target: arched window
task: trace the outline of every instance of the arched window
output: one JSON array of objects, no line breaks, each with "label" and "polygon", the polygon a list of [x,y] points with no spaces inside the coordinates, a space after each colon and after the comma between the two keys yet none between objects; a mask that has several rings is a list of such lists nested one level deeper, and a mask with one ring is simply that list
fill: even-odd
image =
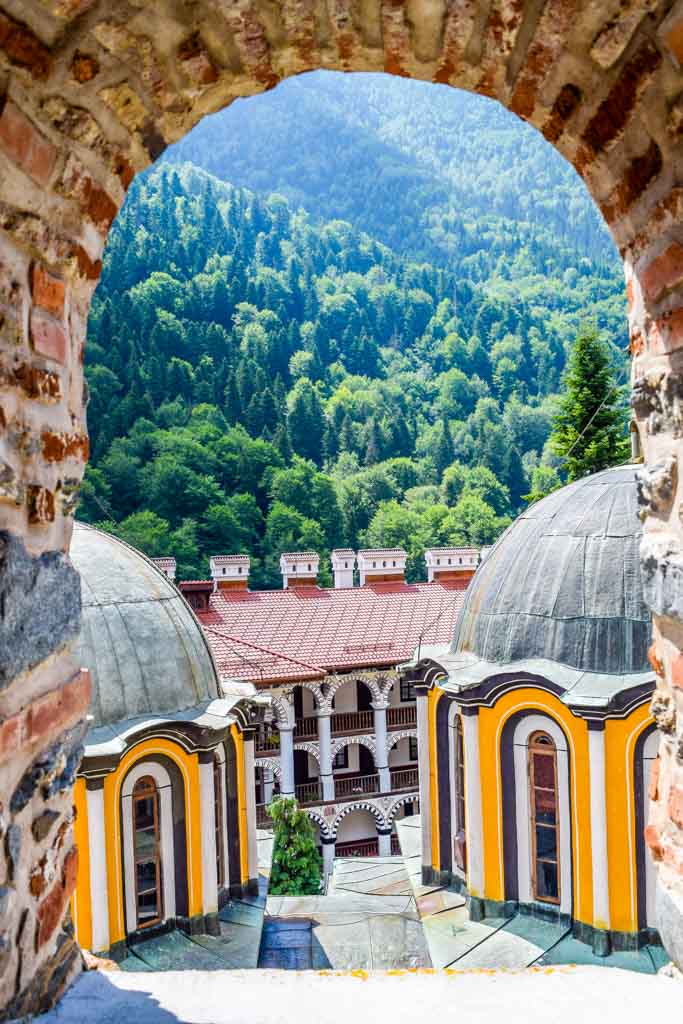
[{"label": "arched window", "polygon": [[214,755],[213,764],[215,832],[216,864],[218,889],[225,886],[224,870],[223,827],[223,799],[222,769],[218,756]]},{"label": "arched window", "polygon": [[528,746],[531,825],[531,861],[533,894],[535,900],[556,904],[560,903],[559,821],[558,815],[557,756],[555,744],[546,732],[536,732],[530,737]]},{"label": "arched window", "polygon": [[159,813],[159,794],[155,780],[150,776],[142,776],[135,785],[132,796],[136,914],[137,927],[142,928],[159,923],[163,917],[161,848]]},{"label": "arched window", "polygon": [[455,718],[454,747],[454,782],[455,786],[454,799],[455,822],[454,855],[457,866],[465,873],[467,869],[466,835],[465,826],[465,780],[464,757],[464,741],[461,715],[457,714]]}]

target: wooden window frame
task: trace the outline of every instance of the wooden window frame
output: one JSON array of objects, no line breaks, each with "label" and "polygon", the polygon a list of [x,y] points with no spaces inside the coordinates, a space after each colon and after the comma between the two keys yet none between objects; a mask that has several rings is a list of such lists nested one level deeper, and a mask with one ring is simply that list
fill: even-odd
[{"label": "wooden window frame", "polygon": [[[349,769],[349,746],[347,745],[338,750],[332,758],[332,769],[341,771]],[[336,763],[338,758],[341,758],[342,763],[340,764]]]},{"label": "wooden window frame", "polygon": [[[532,892],[535,901],[560,906],[562,890],[561,875],[561,861],[557,748],[554,739],[546,732],[539,730],[529,736],[527,766],[529,790],[531,834],[531,870]],[[554,861],[546,857],[538,858],[536,832],[536,800],[535,795],[538,790],[545,792],[553,792],[555,799],[555,821],[554,826],[544,822],[539,823],[539,826],[548,829],[554,829],[556,857]],[[537,870],[540,863],[554,863],[556,867],[557,887],[557,896],[539,895],[537,881]],[[553,789],[543,786],[536,786],[534,775],[535,756],[545,756],[551,758],[553,767]]]},{"label": "wooden window frame", "polygon": [[454,799],[455,821],[455,857],[457,865],[463,872],[467,871],[466,819],[465,804],[465,769],[464,746],[464,734],[461,716],[456,713],[454,727],[454,780],[455,786]]},{"label": "wooden window frame", "polygon": [[[159,789],[155,779],[150,775],[145,775],[136,781],[131,798],[131,808],[133,828],[133,867],[135,891],[136,929],[141,930],[160,924],[163,919],[163,896]],[[147,856],[139,858],[136,846],[136,835],[142,830],[138,828],[136,820],[136,809],[138,802],[152,798],[153,814],[152,829],[154,833],[155,845],[154,859]],[[140,896],[153,890],[149,889],[140,890],[138,883],[138,863],[147,862],[152,859],[156,864],[156,883],[155,887],[158,912],[155,917],[140,921]]]},{"label": "wooden window frame", "polygon": [[400,701],[403,703],[411,702],[416,700],[416,696],[414,684],[410,679],[400,678]]},{"label": "wooden window frame", "polygon": [[[408,753],[409,757],[409,761],[414,762],[419,761],[418,740],[417,736],[408,736],[409,744],[409,749]],[[414,750],[414,756],[412,755]]]}]

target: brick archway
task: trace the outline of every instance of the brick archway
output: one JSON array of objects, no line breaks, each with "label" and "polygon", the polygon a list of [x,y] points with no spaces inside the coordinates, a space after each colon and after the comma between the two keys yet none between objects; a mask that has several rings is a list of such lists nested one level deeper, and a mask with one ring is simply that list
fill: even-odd
[{"label": "brick archway", "polygon": [[[679,187],[683,160],[683,12],[669,2],[558,0],[526,5],[505,0],[307,0],[206,0],[169,7],[146,0],[71,0],[67,2],[0,6],[0,641],[0,819],[10,892],[0,928],[9,952],[0,971],[0,1007],[16,1016],[48,1004],[78,969],[78,953],[59,924],[76,875],[70,792],[85,724],[89,685],[71,659],[70,644],[78,628],[79,584],[67,556],[78,489],[88,451],[85,426],[82,357],[88,309],[109,227],[135,174],[210,111],[274,86],[286,76],[318,68],[388,72],[458,86],[491,96],[536,126],[578,169],[605,217],[624,261],[629,302],[635,412],[647,464],[642,484],[643,557],[647,594],[656,619],[653,659],[660,681],[654,706],[664,737],[648,840],[659,864],[663,890],[659,923],[674,958],[683,959],[673,922],[683,909],[683,782],[681,717],[683,668],[682,535],[677,461],[683,428],[679,402],[683,389],[683,188]],[[36,895],[30,892],[29,875],[59,835],[55,879]],[[31,827],[48,802],[60,817],[46,837]]]}]

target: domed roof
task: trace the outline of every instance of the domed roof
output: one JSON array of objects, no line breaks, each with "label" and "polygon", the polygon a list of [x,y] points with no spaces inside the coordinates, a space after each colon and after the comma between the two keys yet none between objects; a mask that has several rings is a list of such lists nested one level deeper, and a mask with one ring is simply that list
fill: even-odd
[{"label": "domed roof", "polygon": [[178,590],[154,564],[138,551],[110,535],[76,522],[70,552],[71,560],[81,575],[82,627],[76,652],[81,663],[90,670],[93,682],[92,727],[111,725],[139,716],[171,713],[197,706],[221,695],[217,674],[201,627]]},{"label": "domed roof", "polygon": [[484,662],[502,664],[542,658],[586,672],[622,675],[647,671],[647,651],[650,639],[650,616],[644,601],[639,556],[641,525],[637,515],[636,467],[631,465],[607,470],[575,482],[539,501],[517,518],[486,557],[470,585],[451,648],[452,654],[474,654]]}]

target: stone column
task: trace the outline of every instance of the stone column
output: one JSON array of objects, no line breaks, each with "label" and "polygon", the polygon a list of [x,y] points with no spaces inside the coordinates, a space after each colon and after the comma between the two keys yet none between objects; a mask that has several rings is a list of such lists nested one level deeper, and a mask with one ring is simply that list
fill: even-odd
[{"label": "stone column", "polygon": [[391,839],[392,829],[387,830],[378,828],[377,830],[378,840],[378,853],[380,857],[391,857]]},{"label": "stone column", "polygon": [[422,684],[416,684],[415,689],[416,695],[418,746],[419,787],[422,857],[422,875],[424,884],[430,884],[432,879],[432,857],[431,844],[432,838],[430,776],[431,778],[429,738],[428,701],[429,686]]},{"label": "stone column", "polygon": [[373,703],[375,742],[376,750],[375,763],[379,778],[380,793],[386,793],[391,791],[391,778],[388,764],[387,741],[387,708],[385,703]]},{"label": "stone column", "polygon": [[317,713],[318,723],[319,767],[323,801],[331,801],[335,798],[331,748],[331,713],[329,709],[319,709]]},{"label": "stone column", "polygon": [[200,810],[201,836],[202,888],[202,911],[205,916],[218,913],[217,859],[216,838],[214,771],[214,751],[202,751],[199,756]]},{"label": "stone column", "polygon": [[90,887],[92,930],[92,952],[99,953],[108,951],[110,947],[109,920],[104,803],[104,778],[86,780],[86,790],[88,821],[88,847],[90,866]]},{"label": "stone column", "polygon": [[294,783],[294,753],[293,738],[294,724],[279,725],[280,739],[280,760],[281,768],[280,787],[281,795],[287,797],[293,797],[295,792]]},{"label": "stone column", "polygon": [[329,877],[333,869],[333,863],[335,855],[335,845],[336,841],[335,837],[325,837],[321,836],[322,851],[323,859],[323,879],[326,885]]},{"label": "stone column", "polygon": [[588,721],[589,753],[591,838],[593,873],[593,950],[596,955],[607,956],[611,950],[609,934],[610,921],[608,863],[606,809],[605,744],[605,723],[601,721]]},{"label": "stone column", "polygon": [[465,772],[465,824],[467,859],[467,886],[471,897],[482,897],[484,889],[483,858],[483,835],[479,744],[479,708],[462,708],[462,714]]},{"label": "stone column", "polygon": [[255,774],[254,761],[255,733],[253,729],[245,730],[243,746],[244,754],[244,767],[247,831],[248,886],[250,890],[258,890],[258,858],[256,813]]},{"label": "stone column", "polygon": [[272,770],[268,768],[262,768],[263,776],[263,783],[264,803],[267,805],[271,803],[273,798],[274,774]]}]

